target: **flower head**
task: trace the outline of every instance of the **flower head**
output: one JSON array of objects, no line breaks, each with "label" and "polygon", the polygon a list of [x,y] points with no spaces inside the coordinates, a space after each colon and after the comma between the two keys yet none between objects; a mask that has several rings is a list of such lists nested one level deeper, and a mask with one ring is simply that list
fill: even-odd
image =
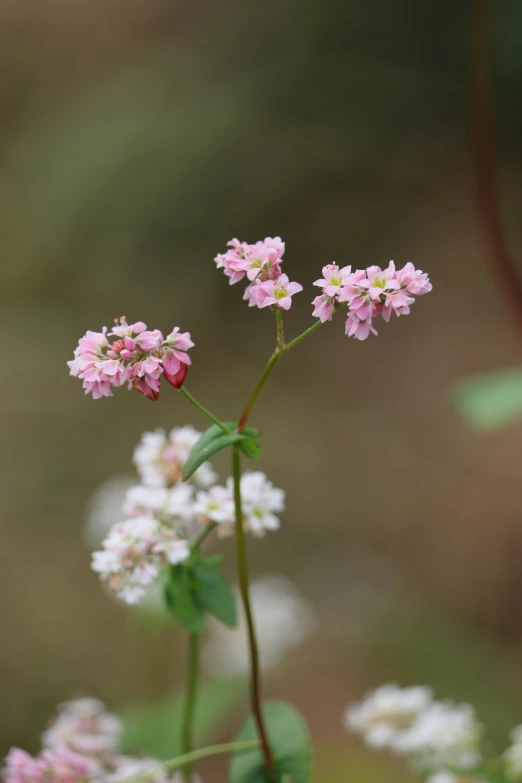
[{"label": "flower head", "polygon": [[100,760],[106,758],[110,755],[116,753],[122,730],[122,725],[119,718],[107,712],[105,705],[97,699],[89,698],[85,698],[60,704],[57,716],[51,725],[42,736],[42,743],[45,748],[53,749],[66,748],[79,754]]},{"label": "flower head", "polygon": [[93,553],[92,568],[125,603],[132,604],[138,603],[145,593],[145,588],[156,579],[161,568],[169,563],[180,563],[190,556],[188,541],[179,538],[174,530],[151,516],[139,516],[116,524],[102,543],[102,550]]},{"label": "flower head", "polygon": [[[202,434],[189,425],[178,428],[173,428],[168,435],[161,429],[143,434],[140,442],[134,451],[133,460],[143,484],[149,487],[168,487],[176,485],[181,481],[184,465],[193,447]],[[199,487],[205,488],[213,484],[217,477],[209,462],[205,462],[193,475],[190,481]]]},{"label": "flower head", "polygon": [[287,274],[282,274],[275,280],[270,280],[257,284],[249,295],[251,299],[260,309],[269,306],[274,306],[286,310],[290,309],[292,302],[291,297],[297,293],[303,290],[303,286],[295,282],[290,282]]},{"label": "flower head", "polygon": [[5,783],[44,783],[48,781],[55,783],[83,783],[92,779],[98,768],[94,762],[65,748],[53,750],[44,750],[36,757],[32,757],[24,751],[17,748],[12,748],[7,756],[3,774]]},{"label": "flower head", "polygon": [[[195,344],[191,341],[189,333],[180,333],[179,326],[165,339],[159,330],[149,331],[143,322],[129,324],[123,316],[117,322],[110,333],[105,326],[101,332],[88,332],[80,339],[74,355],[74,359],[68,362],[70,374],[81,379],[86,393],[91,393],[95,400],[103,396],[112,396],[112,389],[127,384],[129,389],[134,388],[148,398],[156,400],[159,394],[162,374],[175,388],[181,388],[191,361],[187,351]],[[117,338],[110,342],[109,338]]]}]

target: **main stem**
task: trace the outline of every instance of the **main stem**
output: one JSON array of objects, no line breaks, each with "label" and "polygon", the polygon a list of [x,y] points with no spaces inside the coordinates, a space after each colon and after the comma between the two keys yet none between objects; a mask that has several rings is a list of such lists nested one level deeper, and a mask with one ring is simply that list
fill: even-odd
[{"label": "main stem", "polygon": [[276,311],[277,327],[277,346],[264,369],[262,374],[247,403],[239,421],[238,428],[238,433],[244,429],[252,411],[265,384],[276,365],[282,356],[291,349],[322,326],[322,322],[318,320],[313,326],[306,330],[296,338],[285,344],[282,321],[280,311]]},{"label": "main stem", "polygon": [[274,763],[264,722],[261,705],[259,653],[249,593],[249,571],[244,530],[240,483],[241,479],[240,453],[237,447],[232,448],[232,470],[234,490],[235,516],[236,520],[235,529],[239,583],[240,591],[244,607],[247,624],[249,642],[251,677],[251,705],[254,718],[257,728],[266,769],[270,773],[274,767]]},{"label": "main stem", "polygon": [[[189,633],[189,640],[188,670],[182,727],[181,746],[183,755],[191,754],[193,746],[193,738],[194,718],[197,693],[199,666],[199,634],[195,633]],[[192,779],[192,764],[190,760],[183,768],[183,774],[185,783],[190,783]]]}]

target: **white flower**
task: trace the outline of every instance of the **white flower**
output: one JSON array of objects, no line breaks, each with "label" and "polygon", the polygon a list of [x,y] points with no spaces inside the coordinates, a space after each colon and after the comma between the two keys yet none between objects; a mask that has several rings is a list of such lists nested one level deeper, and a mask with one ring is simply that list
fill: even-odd
[{"label": "white flower", "polygon": [[[244,518],[244,528],[248,531],[259,537],[263,536],[267,530],[277,530],[280,526],[280,522],[275,512],[282,512],[285,508],[285,492],[274,487],[264,473],[258,471],[243,474],[241,478],[241,489],[242,507]],[[231,525],[224,524],[221,532],[222,536],[232,531]],[[233,481],[230,477],[227,482],[228,491],[233,492]]]},{"label": "white flower", "polygon": [[122,519],[122,509],[127,491],[134,483],[134,479],[123,477],[112,477],[102,484],[93,492],[88,502],[86,518],[85,536],[87,543],[91,549],[97,549],[114,524]]},{"label": "white flower", "polygon": [[432,691],[428,687],[420,686],[402,688],[394,684],[387,684],[380,687],[369,695],[359,704],[351,706],[347,709],[345,717],[345,724],[347,728],[361,735],[369,746],[377,748],[395,748],[396,741],[403,731],[411,726],[420,713],[427,709],[432,701]]},{"label": "white flower", "polygon": [[197,492],[193,510],[200,520],[207,523],[212,522],[218,523],[222,526],[223,530],[227,530],[233,527],[235,519],[234,506],[234,501],[230,489],[216,484],[207,491],[201,491]]},{"label": "white flower", "polygon": [[425,783],[482,783],[475,778],[469,777],[464,777],[450,773],[446,772],[441,772],[430,776]]},{"label": "white flower", "polygon": [[410,728],[398,734],[393,741],[393,749],[400,754],[411,755],[417,766],[432,769],[448,767],[463,769],[472,769],[481,759],[479,746],[483,728],[476,718],[473,708],[468,704],[456,705],[450,702],[435,702],[421,712]]},{"label": "white flower", "polygon": [[160,568],[168,563],[178,563],[188,558],[190,554],[188,542],[177,537],[173,529],[147,515],[129,519],[114,526],[102,545],[104,549],[93,553],[92,567],[123,601],[130,604],[138,603],[145,594],[145,588],[155,580],[159,573]]},{"label": "white flower", "polygon": [[[162,770],[161,766],[162,762],[151,758],[144,758],[122,757],[117,760],[118,762],[116,770],[105,778],[106,783],[136,783],[136,781],[143,781],[143,783],[182,783],[182,775],[178,772],[169,772]],[[193,776],[192,783],[202,783],[200,776]]]},{"label": "white flower", "polygon": [[99,700],[91,698],[84,698],[59,704],[57,717],[51,726],[42,734],[42,743],[44,747],[51,749],[67,748],[75,752],[89,757],[100,758],[116,752],[122,730],[122,726],[118,717],[107,712],[105,705]]},{"label": "white flower", "polygon": [[503,758],[505,765],[506,776],[511,780],[516,781],[522,780],[522,726],[517,726],[512,730],[510,737],[512,745],[503,753]]},{"label": "white flower", "polygon": [[[268,670],[279,664],[287,652],[298,647],[316,630],[317,622],[314,612],[300,594],[294,584],[285,578],[277,575],[268,575],[253,582],[251,586],[251,597],[254,617],[260,648],[260,662],[263,670]],[[236,588],[239,624],[233,631],[209,617],[209,636],[203,652],[203,660],[206,670],[219,677],[233,677],[247,674],[249,670],[249,658],[247,642],[246,624],[238,589]]]},{"label": "white flower", "polygon": [[[172,429],[168,436],[163,429],[158,429],[154,432],[145,432],[134,452],[133,460],[143,484],[149,487],[169,487],[181,482],[183,467],[193,447],[202,434],[190,426]],[[192,476],[191,482],[202,488],[210,486],[216,481],[217,476],[209,463],[205,461]]]},{"label": "white flower", "polygon": [[184,533],[194,518],[193,504],[194,496],[194,488],[186,484],[179,484],[169,489],[165,488],[153,488],[142,485],[137,485],[129,488],[126,494],[123,508],[123,512],[126,516],[133,517],[146,515],[154,517],[163,523],[168,524]]}]

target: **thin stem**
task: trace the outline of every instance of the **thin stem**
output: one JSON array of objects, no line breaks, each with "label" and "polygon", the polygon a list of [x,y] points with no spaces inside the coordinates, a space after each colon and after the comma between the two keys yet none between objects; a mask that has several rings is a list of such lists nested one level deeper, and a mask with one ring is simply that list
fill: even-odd
[{"label": "thin stem", "polygon": [[[182,727],[181,747],[185,755],[190,755],[192,750],[193,742],[194,715],[196,703],[199,668],[199,634],[195,633],[189,633],[189,651],[188,670]],[[192,761],[190,760],[185,763],[183,771],[185,783],[189,783],[192,779]]]},{"label": "thin stem", "polygon": [[247,751],[256,749],[260,747],[260,741],[245,741],[243,742],[235,742],[210,746],[188,753],[163,763],[159,768],[166,771],[178,768],[210,756],[228,753],[234,753]]},{"label": "thin stem", "polygon": [[232,448],[232,467],[234,490],[235,516],[236,517],[235,532],[237,554],[239,585],[247,623],[250,656],[251,678],[251,706],[260,741],[266,769],[269,773],[273,770],[274,764],[262,713],[261,702],[259,653],[249,593],[249,573],[243,519],[240,482],[241,476],[240,453],[237,447]]},{"label": "thin stem", "polygon": [[276,307],[275,313],[277,328],[277,347],[281,350],[283,349],[285,344],[284,337],[284,327],[282,313],[280,309]]},{"label": "thin stem", "polygon": [[[238,433],[244,429],[260,394],[268,378],[278,362],[283,355],[307,337],[316,331],[322,326],[322,322],[318,320],[308,329],[288,343],[279,345],[279,338],[280,332],[278,320],[278,344],[264,369],[262,374],[251,395],[240,418],[238,426]],[[282,317],[280,316],[281,330],[282,328]],[[276,319],[278,311],[276,311]]]},{"label": "thin stem", "polygon": [[228,434],[229,432],[223,423],[207,409],[200,403],[196,399],[188,390],[185,386],[182,386],[180,390],[181,394],[197,409],[206,417],[215,424],[221,428],[224,432]]},{"label": "thin stem", "polygon": [[204,541],[213,531],[217,527],[217,523],[213,522],[208,524],[201,532],[192,543],[191,548],[194,551],[199,549],[201,545]]}]

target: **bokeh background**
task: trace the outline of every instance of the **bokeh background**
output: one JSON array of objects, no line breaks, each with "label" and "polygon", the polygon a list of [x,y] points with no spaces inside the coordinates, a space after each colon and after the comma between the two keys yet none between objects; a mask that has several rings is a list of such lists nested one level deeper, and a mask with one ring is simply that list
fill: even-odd
[{"label": "bokeh background", "polygon": [[[492,742],[502,749],[509,727],[522,721],[522,487],[521,483],[522,423],[514,416],[484,430],[461,416],[452,403],[455,384],[472,377],[519,366],[522,340],[513,330],[480,241],[468,137],[469,47],[472,2],[431,3],[414,0],[294,0],[191,3],[173,0],[0,0],[0,320],[4,358],[0,382],[1,439],[0,546],[0,750],[15,744],[32,749],[56,703],[78,694],[94,694],[116,709],[161,698],[182,680],[184,652],[177,632],[141,624],[105,595],[90,567],[83,529],[88,498],[109,475],[132,476],[131,453],[143,430],[204,422],[174,391],[165,390],[156,406],[132,393],[93,403],[65,368],[79,336],[123,314],[167,331],[177,323],[196,340],[189,389],[225,418],[235,418],[273,345],[271,313],[249,311],[212,262],[232,235],[248,241],[279,234],[287,241],[285,272],[305,285],[286,322],[292,335],[311,323],[312,282],[330,261],[358,266],[411,260],[430,274],[435,291],[364,344],[346,339],[340,320],[317,333],[282,361],[255,414],[254,424],[265,431],[262,469],[289,493],[282,531],[250,546],[254,574],[287,573],[320,617],[320,631],[266,679],[266,694],[290,699],[307,715],[316,748],[316,782],[406,780],[408,774],[387,758],[372,756],[342,730],[341,717],[345,704],[383,681],[432,684],[439,696],[471,701],[489,727]],[[522,251],[521,49],[522,5],[516,0],[496,3],[496,108],[505,228],[514,257]],[[247,710],[241,702],[220,726],[216,738],[227,739]],[[225,781],[225,762],[221,758],[202,765],[207,780]],[[223,545],[233,575],[232,546]]]}]

